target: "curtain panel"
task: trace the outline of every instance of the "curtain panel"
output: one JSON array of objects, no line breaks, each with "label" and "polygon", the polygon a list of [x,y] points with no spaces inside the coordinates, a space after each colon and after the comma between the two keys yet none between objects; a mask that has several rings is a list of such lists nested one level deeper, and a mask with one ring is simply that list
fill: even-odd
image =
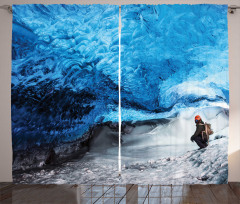
[{"label": "curtain panel", "polygon": [[179,5],[122,5],[120,10],[118,5],[78,5],[57,4],[51,5],[35,4],[13,5],[12,56],[12,88],[11,93],[13,164],[13,180],[17,183],[52,183],[59,184],[68,183],[91,184],[195,184],[222,184],[228,182],[228,147],[229,103],[228,49],[227,5],[200,4],[192,5],[183,4]]}]

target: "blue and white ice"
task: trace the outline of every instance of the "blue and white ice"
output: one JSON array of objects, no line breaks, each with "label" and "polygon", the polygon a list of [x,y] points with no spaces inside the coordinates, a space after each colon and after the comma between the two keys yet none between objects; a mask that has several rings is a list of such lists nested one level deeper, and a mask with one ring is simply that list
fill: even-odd
[{"label": "blue and white ice", "polygon": [[[122,120],[140,120],[144,115],[148,115],[148,119],[155,118],[156,114],[160,117],[168,117],[170,112],[177,115],[183,109],[191,107],[200,107],[211,106],[225,103],[227,107],[229,103],[228,57],[227,7],[226,5],[123,5],[121,14],[122,18],[121,59],[122,87]],[[126,114],[137,111],[140,114]]]},{"label": "blue and white ice", "polygon": [[[25,138],[36,136],[37,143],[48,142],[62,135],[69,135],[63,140],[72,140],[81,136],[93,123],[107,121],[118,122],[118,7],[107,5],[18,5],[13,7],[13,19],[12,106],[13,138],[23,138],[16,143],[24,145]],[[131,120],[141,120],[174,116],[186,108],[193,107],[222,106],[226,107],[229,103],[228,62],[228,54],[226,6],[212,5],[125,5],[122,9],[122,54],[121,62],[122,84],[122,121]]]},{"label": "blue and white ice", "polygon": [[68,140],[73,140],[82,136],[88,129],[92,125],[98,122],[106,121],[103,116],[113,113],[110,121],[117,122],[118,106],[118,62],[119,54],[118,43],[119,39],[118,34],[118,6],[110,5],[13,5],[13,30],[12,53],[12,122],[13,144],[14,149],[24,149],[32,145],[46,143],[55,143]]}]

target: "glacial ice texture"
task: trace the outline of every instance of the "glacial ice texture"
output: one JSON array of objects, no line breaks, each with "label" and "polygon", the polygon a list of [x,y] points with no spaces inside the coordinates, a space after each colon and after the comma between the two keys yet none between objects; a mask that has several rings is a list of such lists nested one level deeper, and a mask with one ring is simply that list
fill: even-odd
[{"label": "glacial ice texture", "polygon": [[25,149],[34,145],[40,145],[46,143],[51,143],[55,144],[64,141],[73,140],[80,137],[87,131],[90,126],[100,122],[106,121],[103,115],[111,115],[110,121],[117,122],[118,116],[118,63],[119,49],[118,45],[119,41],[118,32],[118,6],[110,5],[41,5],[36,4],[34,5],[13,5],[13,12],[12,64],[12,124],[13,146],[14,150],[21,149]]},{"label": "glacial ice texture", "polygon": [[177,114],[183,109],[191,107],[222,106],[228,107],[229,101],[228,57],[227,5],[206,5],[123,5],[121,11],[122,28],[121,37],[121,66],[122,80],[121,84],[122,96],[122,120],[141,120],[146,114],[149,119],[158,117],[168,117],[172,115]]}]

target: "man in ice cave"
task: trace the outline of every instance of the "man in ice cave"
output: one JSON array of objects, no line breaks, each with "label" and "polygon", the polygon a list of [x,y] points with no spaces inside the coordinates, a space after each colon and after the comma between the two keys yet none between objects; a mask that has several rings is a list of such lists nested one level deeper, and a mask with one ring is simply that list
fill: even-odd
[{"label": "man in ice cave", "polygon": [[204,136],[201,134],[207,134],[205,132],[205,128],[204,123],[199,115],[197,115],[196,117],[195,115],[196,130],[193,136],[191,137],[191,141],[193,142],[195,141],[200,148],[200,149],[204,148],[208,146],[207,141],[203,141],[205,140],[203,138],[206,138],[205,135]]}]

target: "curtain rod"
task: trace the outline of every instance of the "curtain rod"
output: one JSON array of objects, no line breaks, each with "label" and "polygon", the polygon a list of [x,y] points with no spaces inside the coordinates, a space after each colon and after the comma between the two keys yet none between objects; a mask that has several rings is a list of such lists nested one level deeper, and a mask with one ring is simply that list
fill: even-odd
[{"label": "curtain rod", "polygon": [[[228,6],[228,11],[230,14],[234,14],[236,10],[236,9],[240,9],[240,6],[232,5],[230,6]],[[12,14],[12,6],[10,5],[2,5],[1,7],[0,5],[0,9],[4,9],[8,11],[8,12]],[[121,8],[121,5],[118,7]]]}]

